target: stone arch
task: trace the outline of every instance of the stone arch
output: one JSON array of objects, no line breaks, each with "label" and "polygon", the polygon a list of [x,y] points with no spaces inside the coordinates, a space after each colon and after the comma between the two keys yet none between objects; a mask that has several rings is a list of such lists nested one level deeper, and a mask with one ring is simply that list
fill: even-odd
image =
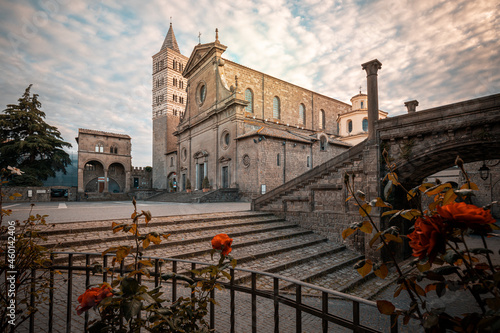
[{"label": "stone arch", "polygon": [[[104,164],[96,159],[90,159],[84,163],[83,168],[83,181],[85,192],[104,192],[104,184],[100,185],[98,181],[98,177],[104,177]],[[93,168],[89,167],[89,165],[95,166]]]},{"label": "stone arch", "polygon": [[402,181],[411,185],[420,183],[425,178],[439,171],[446,169],[455,165],[456,156],[460,156],[464,163],[468,163],[486,160],[500,159],[500,141],[472,140],[451,140],[446,143],[441,143],[430,140],[424,140],[420,143],[413,143],[409,157],[397,159],[397,173]]},{"label": "stone arch", "polygon": [[108,186],[108,191],[111,193],[120,193],[124,190],[126,183],[126,170],[122,163],[118,162],[112,162],[108,168],[108,179],[109,177]]},{"label": "stone arch", "polygon": [[[176,172],[172,171],[167,176],[167,182],[168,190],[174,192],[176,192],[178,189],[178,181]],[[170,185],[170,182],[172,182],[173,190],[172,187]]]}]

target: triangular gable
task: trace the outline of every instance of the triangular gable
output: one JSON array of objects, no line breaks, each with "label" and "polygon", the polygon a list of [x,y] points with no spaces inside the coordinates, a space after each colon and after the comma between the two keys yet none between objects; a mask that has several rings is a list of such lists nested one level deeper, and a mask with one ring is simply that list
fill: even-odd
[{"label": "triangular gable", "polygon": [[217,42],[212,43],[202,44],[195,46],[187,63],[183,72],[183,77],[188,77],[190,72],[197,67],[199,63],[203,62],[205,59],[213,54],[216,48],[220,49],[223,53],[227,47]]}]

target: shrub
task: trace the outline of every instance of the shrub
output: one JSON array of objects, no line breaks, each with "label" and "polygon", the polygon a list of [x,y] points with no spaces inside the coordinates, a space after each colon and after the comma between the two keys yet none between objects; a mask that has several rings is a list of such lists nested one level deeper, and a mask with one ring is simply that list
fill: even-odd
[{"label": "shrub", "polygon": [[[450,183],[439,184],[425,183],[409,190],[405,189],[400,182],[386,151],[382,153],[389,170],[384,179],[387,183],[386,199],[393,186],[400,187],[405,192],[407,200],[415,207],[420,195],[435,197],[427,209],[395,209],[388,203],[379,198],[367,202],[364,193],[354,190],[350,175],[345,174],[344,181],[351,195],[347,200],[353,200],[358,207],[364,222],[354,223],[342,233],[343,239],[358,231],[370,234],[375,230],[375,234],[369,242],[370,247],[377,245],[377,251],[385,247],[390,259],[386,262],[374,263],[368,259],[359,262],[354,266],[363,277],[373,270],[376,275],[383,279],[388,275],[388,263],[394,264],[399,276],[398,284],[394,297],[399,296],[402,291],[406,291],[411,301],[410,307],[405,310],[396,309],[391,302],[383,300],[376,301],[381,314],[404,316],[404,324],[408,323],[411,318],[417,319],[426,332],[438,332],[449,330],[460,332],[500,332],[500,265],[494,265],[492,259],[493,251],[488,248],[486,238],[492,230],[498,229],[489,210],[465,203],[474,191],[478,189],[477,185],[471,182],[463,166],[463,161],[457,157],[456,164],[465,176],[467,182],[456,191]],[[427,298],[430,292],[434,292],[441,298],[446,292],[470,293],[476,301],[477,308],[460,316],[452,316],[447,313],[445,308],[434,308]],[[391,216],[391,220],[399,216],[409,223],[414,223],[413,230],[408,236],[400,235],[398,227],[392,226],[385,230],[380,230],[373,220],[370,214],[374,206],[386,211],[381,216]],[[414,259],[412,270],[403,272],[389,243],[403,243],[403,237],[408,237]],[[483,248],[469,248],[468,243],[471,232],[481,237]]]}]

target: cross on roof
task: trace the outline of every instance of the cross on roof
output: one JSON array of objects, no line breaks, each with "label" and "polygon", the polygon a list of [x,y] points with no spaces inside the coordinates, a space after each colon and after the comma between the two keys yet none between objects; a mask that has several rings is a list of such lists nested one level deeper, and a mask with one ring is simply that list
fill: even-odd
[{"label": "cross on roof", "polygon": [[198,36],[199,40],[199,44],[201,44],[201,35],[202,35],[200,31]]}]

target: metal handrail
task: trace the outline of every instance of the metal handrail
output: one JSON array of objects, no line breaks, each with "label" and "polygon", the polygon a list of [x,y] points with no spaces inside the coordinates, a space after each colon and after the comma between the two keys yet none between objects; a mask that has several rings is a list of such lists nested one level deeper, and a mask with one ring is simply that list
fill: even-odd
[{"label": "metal handrail", "polygon": [[[360,304],[376,308],[376,302],[343,293],[284,276],[242,268],[230,268],[231,281],[227,282],[218,282],[229,290],[230,302],[230,332],[235,332],[236,320],[235,301],[235,292],[241,292],[251,295],[252,303],[251,310],[252,332],[257,332],[257,310],[258,306],[257,297],[273,300],[274,304],[274,332],[279,332],[280,322],[279,305],[282,304],[294,308],[296,312],[296,332],[302,332],[302,313],[308,313],[322,320],[322,332],[328,332],[329,323],[333,323],[350,329],[354,332],[381,332],[374,329],[360,324]],[[84,271],[86,287],[90,284],[90,273],[93,269],[89,266],[91,257],[103,257],[103,269],[107,267],[109,257],[115,256],[111,253],[104,256],[100,253],[84,252],[63,252],[52,252],[51,257],[52,261],[57,254],[67,256],[67,265],[54,265],[49,268],[50,272],[51,285],[54,286],[54,270],[68,270],[67,282],[66,317],[66,332],[70,332],[72,324],[72,306],[73,272]],[[160,285],[160,274],[159,265],[160,261],[172,263],[172,273],[179,274],[177,267],[178,263],[188,264],[193,270],[198,265],[207,267],[210,263],[181,259],[150,256],[142,256],[141,259],[149,259],[154,261],[154,272],[150,273],[156,288]],[[332,296],[352,303],[353,314],[351,321],[328,312],[328,301]],[[321,292],[321,310],[302,303],[302,288],[309,288]],[[234,284],[234,276],[236,271],[251,273],[251,287]],[[295,299],[284,296],[279,287],[279,280],[295,284]],[[263,276],[273,279],[273,290],[268,290],[257,289],[256,284],[257,276]],[[54,294],[52,288],[49,292],[49,332],[53,332]],[[398,332],[397,318],[391,315],[388,325],[390,332]],[[209,323],[210,328],[215,328],[215,307],[211,302],[209,312],[210,316]],[[74,255],[85,255],[85,266],[73,266]],[[177,279],[174,277],[171,283],[172,300],[177,300]],[[124,268],[123,260],[117,272],[121,276],[129,271]],[[34,314],[30,321],[29,331],[34,333]],[[102,275],[103,283],[108,281],[108,272],[104,269]],[[89,319],[88,313],[85,313],[85,330]],[[210,296],[215,298],[214,290]]]}]

